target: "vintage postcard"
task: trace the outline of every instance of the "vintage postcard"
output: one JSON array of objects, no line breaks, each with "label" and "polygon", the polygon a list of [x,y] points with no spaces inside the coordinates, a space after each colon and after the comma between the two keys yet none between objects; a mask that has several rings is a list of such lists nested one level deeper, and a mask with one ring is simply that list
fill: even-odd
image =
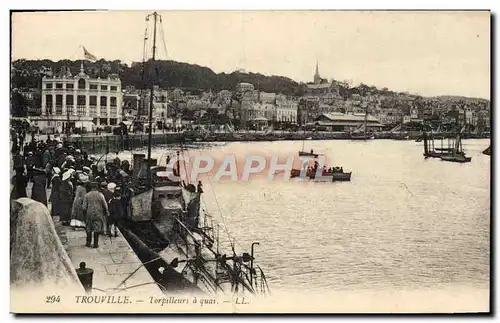
[{"label": "vintage postcard", "polygon": [[16,313],[490,313],[491,191],[490,11],[167,11],[11,11],[10,158],[10,311]]}]

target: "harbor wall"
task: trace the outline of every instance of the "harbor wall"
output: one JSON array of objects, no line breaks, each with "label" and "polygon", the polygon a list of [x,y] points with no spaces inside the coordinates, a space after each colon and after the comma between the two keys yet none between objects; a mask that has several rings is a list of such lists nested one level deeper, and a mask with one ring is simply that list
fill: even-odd
[{"label": "harbor wall", "polygon": [[[264,141],[295,140],[350,140],[349,135],[344,132],[302,132],[284,133],[276,132],[268,134],[250,132],[230,133],[219,133],[203,138],[194,134],[178,133],[156,133],[152,134],[152,146],[171,144],[177,144],[189,142],[241,142]],[[68,140],[79,148],[90,153],[104,153],[107,151],[111,153],[119,151],[139,149],[147,147],[148,141],[148,134],[131,134],[127,136],[111,135],[103,135],[99,136],[91,135],[85,135],[77,137],[72,137]],[[385,139],[414,140],[422,137],[422,132],[410,132],[403,135],[396,133],[379,133],[375,134],[375,139]],[[434,133],[432,138],[439,139],[440,137],[449,138],[454,138],[455,134],[440,134]]]}]

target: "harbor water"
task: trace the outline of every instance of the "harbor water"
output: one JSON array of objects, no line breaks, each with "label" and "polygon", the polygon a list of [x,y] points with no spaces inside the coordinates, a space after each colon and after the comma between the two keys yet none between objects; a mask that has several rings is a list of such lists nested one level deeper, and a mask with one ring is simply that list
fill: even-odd
[{"label": "harbor water", "polygon": [[[463,149],[473,160],[464,164],[444,162],[438,159],[423,159],[423,144],[412,141],[375,140],[369,141],[284,141],[249,143],[232,143],[193,147],[188,150],[190,157],[202,154],[217,156],[236,154],[237,159],[250,153],[283,156],[296,154],[304,145],[304,150],[325,154],[328,166],[342,166],[345,171],[352,171],[351,182],[328,183],[287,181],[277,178],[271,182],[264,176],[250,177],[249,181],[216,181],[214,177],[202,177],[206,208],[220,225],[220,239],[227,247],[229,239],[235,239],[237,252],[250,251],[251,242],[257,241],[261,244],[255,247],[256,260],[266,274],[269,285],[273,290],[319,292],[323,291],[404,289],[409,290],[452,288],[487,290],[489,286],[490,250],[490,157],[480,153],[490,145],[490,139],[463,140]],[[153,157],[161,159],[169,148],[161,147],[153,150]]]}]

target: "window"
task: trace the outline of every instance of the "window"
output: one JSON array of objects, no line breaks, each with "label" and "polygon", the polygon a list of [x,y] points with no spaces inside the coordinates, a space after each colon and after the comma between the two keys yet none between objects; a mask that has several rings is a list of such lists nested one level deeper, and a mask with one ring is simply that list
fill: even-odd
[{"label": "window", "polygon": [[110,120],[110,125],[112,125],[112,126],[117,124],[117,119],[113,118],[111,119]]},{"label": "window", "polygon": [[101,96],[100,99],[100,106],[102,107],[106,107],[107,105],[107,97],[105,96]]},{"label": "window", "polygon": [[110,106],[115,107],[117,106],[117,98],[115,97],[110,97]]},{"label": "window", "polygon": [[63,96],[61,95],[56,95],[56,115],[62,115],[62,106]]},{"label": "window", "polygon": [[56,89],[62,89],[63,88],[63,84],[61,83],[56,83]]},{"label": "window", "polygon": [[107,85],[101,85],[101,90],[107,90],[108,89]]},{"label": "window", "polygon": [[72,95],[66,95],[66,106],[73,106],[74,104],[74,96]]},{"label": "window", "polygon": [[52,89],[53,88],[53,84],[51,83],[47,83],[46,85],[46,89]]},{"label": "window", "polygon": [[107,119],[105,118],[100,118],[99,124],[102,125],[107,125],[108,123],[107,124]]},{"label": "window", "polygon": [[46,112],[48,115],[52,115],[52,110],[53,106],[52,95],[46,95]]},{"label": "window", "polygon": [[117,86],[111,86],[110,89],[112,91],[117,91]]},{"label": "window", "polygon": [[86,83],[84,79],[80,79],[79,81],[78,79],[78,89],[85,89],[86,87]]},{"label": "window", "polygon": [[77,98],[77,114],[80,115],[85,115],[86,109],[86,96],[82,95],[78,95]]},{"label": "window", "polygon": [[73,89],[74,88],[74,84],[70,83],[69,83],[67,84],[66,85],[66,89]]},{"label": "window", "polygon": [[90,84],[89,86],[90,90],[97,90],[98,88],[99,87],[95,84]]},{"label": "window", "polygon": [[78,95],[77,98],[77,105],[86,105],[86,96],[84,95]]},{"label": "window", "polygon": [[89,99],[89,105],[94,106],[98,105],[97,104],[97,96],[90,96]]}]

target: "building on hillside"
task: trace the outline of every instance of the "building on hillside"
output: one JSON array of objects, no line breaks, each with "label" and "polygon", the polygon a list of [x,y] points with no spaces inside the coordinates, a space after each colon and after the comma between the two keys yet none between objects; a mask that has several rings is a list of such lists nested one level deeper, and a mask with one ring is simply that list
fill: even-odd
[{"label": "building on hillside", "polygon": [[[330,84],[327,79],[324,79],[320,77],[318,64],[316,64],[316,68],[315,73],[313,78],[315,82],[311,83],[307,83],[307,87],[305,93],[306,96],[316,96],[325,97],[328,101],[332,100],[336,98],[340,98],[338,85],[333,80]],[[326,103],[332,103],[328,102]]]},{"label": "building on hillside", "polygon": [[41,116],[32,118],[35,125],[39,127],[41,130],[46,129],[53,131],[57,130],[61,132],[63,126],[73,128],[85,128],[85,130],[90,131],[97,126],[115,126],[120,122],[122,115],[122,103],[123,95],[121,87],[121,82],[117,74],[110,74],[106,79],[96,78],[92,78],[84,72],[83,62],[79,74],[72,76],[68,69],[65,74],[51,77],[46,76],[42,78],[41,99]]},{"label": "building on hillside", "polygon": [[320,100],[319,97],[309,96],[308,97],[304,97],[299,100],[298,107],[298,114],[297,119],[299,125],[304,125],[312,122],[321,114],[319,111]]},{"label": "building on hillside", "polygon": [[236,92],[242,93],[246,91],[252,91],[254,90],[254,86],[252,84],[248,83],[240,83],[236,85]]},{"label": "building on hillside", "polygon": [[133,86],[127,86],[124,92],[123,97],[123,118],[127,120],[131,120],[135,119],[140,112],[141,92]]},{"label": "building on hillside", "polygon": [[276,96],[276,113],[275,120],[280,123],[289,124],[297,124],[297,118],[298,104],[295,100],[288,98],[284,95],[281,94]]},{"label": "building on hillside", "polygon": [[[157,129],[162,129],[167,124],[168,106],[168,94],[167,90],[158,88],[160,87],[155,84],[153,91],[153,113],[152,115],[153,127]],[[148,91],[143,93],[140,102],[139,115],[140,113],[140,120],[144,122],[149,122],[150,100],[151,95],[150,91]]]},{"label": "building on hillside", "polygon": [[[321,130],[330,131],[347,131],[351,129],[354,129],[364,124],[365,119],[364,115],[354,115],[339,113],[324,113],[316,118],[312,125]],[[381,130],[384,126],[376,117],[369,115],[367,117],[367,128],[374,130]]]}]

